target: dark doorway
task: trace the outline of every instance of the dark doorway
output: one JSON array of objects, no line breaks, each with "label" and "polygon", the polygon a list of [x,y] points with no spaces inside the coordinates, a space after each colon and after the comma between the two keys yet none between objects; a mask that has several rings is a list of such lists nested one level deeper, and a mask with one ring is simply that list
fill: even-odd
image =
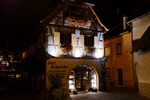
[{"label": "dark doorway", "polygon": [[118,70],[117,68],[118,78],[118,85],[123,85],[123,72],[121,68],[119,68]]}]

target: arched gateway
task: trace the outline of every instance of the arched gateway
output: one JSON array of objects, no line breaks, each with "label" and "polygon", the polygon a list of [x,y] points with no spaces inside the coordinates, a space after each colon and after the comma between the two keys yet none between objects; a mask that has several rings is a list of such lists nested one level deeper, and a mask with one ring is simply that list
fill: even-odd
[{"label": "arched gateway", "polygon": [[88,92],[89,91],[93,91],[97,89],[98,89],[98,85],[99,79],[97,71],[95,69],[94,70],[92,66],[85,64],[82,64],[75,66],[71,72],[70,71],[69,82],[69,87],[70,93],[76,93],[78,91],[84,91]]},{"label": "arched gateway", "polygon": [[51,91],[52,95],[54,95],[56,91],[57,97],[60,91],[61,94],[67,95],[71,94],[69,93],[75,90],[80,91],[88,91],[91,89],[95,89],[99,90],[100,88],[99,84],[100,86],[101,70],[101,65],[98,59],[97,60],[83,59],[63,59],[55,58],[51,58],[47,60],[46,73],[46,89],[47,91]]}]

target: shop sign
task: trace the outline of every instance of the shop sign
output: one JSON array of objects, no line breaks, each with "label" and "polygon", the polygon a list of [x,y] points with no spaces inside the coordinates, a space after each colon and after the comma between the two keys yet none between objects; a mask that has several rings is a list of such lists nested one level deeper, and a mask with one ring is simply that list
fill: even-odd
[{"label": "shop sign", "polygon": [[66,65],[62,63],[54,61],[49,60],[48,63],[47,67],[47,71],[49,76],[52,76],[57,74],[59,77],[64,78],[65,78],[67,71],[67,70],[69,66]]}]

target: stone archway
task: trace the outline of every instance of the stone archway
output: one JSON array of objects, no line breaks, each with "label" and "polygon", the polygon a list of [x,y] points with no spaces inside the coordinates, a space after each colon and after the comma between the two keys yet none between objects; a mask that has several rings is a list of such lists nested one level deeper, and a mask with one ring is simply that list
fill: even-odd
[{"label": "stone archway", "polygon": [[98,76],[96,70],[95,70],[90,66],[86,64],[80,64],[78,65],[74,68],[73,69],[70,74],[69,79],[69,89],[72,91],[76,90],[79,91],[84,91],[88,92],[89,91],[93,91],[98,89]]},{"label": "stone archway", "polygon": [[[52,94],[53,88],[54,86],[52,85],[58,85],[59,87],[63,92],[64,96],[69,96],[70,94],[69,87],[70,89],[70,84],[75,84],[73,85],[72,85],[72,89],[70,90],[75,90],[76,88],[75,81],[70,82],[71,76],[70,74],[73,73],[75,68],[79,69],[78,68],[77,66],[82,66],[80,65],[88,66],[87,70],[92,70],[95,74],[96,79],[95,77],[96,83],[95,81],[95,86],[90,84],[89,88],[87,89],[89,92],[91,85],[94,89],[94,91],[97,90],[95,91],[99,90],[100,84],[100,80],[101,76],[100,72],[101,72],[100,66],[102,65],[99,64],[99,60],[95,59],[94,60],[84,59],[62,59],[50,58],[52,59],[48,59],[46,65],[46,72],[45,76],[46,80],[45,78],[46,82],[45,85],[47,90],[46,91],[47,95],[50,94]],[[82,87],[82,88],[87,85],[85,85],[84,86],[82,82]],[[50,78],[53,78],[54,77],[52,76],[55,76],[54,80]],[[75,77],[74,79],[72,75],[72,80],[75,79]],[[93,82],[92,78],[90,81],[91,82]],[[86,89],[82,90],[81,88],[82,91],[86,91]],[[58,84],[55,83],[56,80]],[[59,78],[57,76],[58,74]],[[47,92],[51,91],[50,92],[50,93]],[[79,75],[81,75],[80,73]],[[79,68],[80,70],[80,67]],[[82,78],[83,80],[83,77]],[[80,91],[80,88],[79,89]],[[47,99],[47,96],[46,97]]]}]

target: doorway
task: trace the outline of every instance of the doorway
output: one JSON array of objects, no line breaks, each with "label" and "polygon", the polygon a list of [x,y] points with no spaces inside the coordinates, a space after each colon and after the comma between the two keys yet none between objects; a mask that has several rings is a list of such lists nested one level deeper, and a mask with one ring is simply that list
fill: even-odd
[{"label": "doorway", "polygon": [[119,68],[118,70],[117,68],[118,78],[118,85],[123,85],[123,72],[121,68]]},{"label": "doorway", "polygon": [[91,66],[83,64],[77,66],[71,71],[69,79],[69,89],[74,89],[78,91],[91,91],[89,90],[97,88],[97,76],[95,71]]}]

